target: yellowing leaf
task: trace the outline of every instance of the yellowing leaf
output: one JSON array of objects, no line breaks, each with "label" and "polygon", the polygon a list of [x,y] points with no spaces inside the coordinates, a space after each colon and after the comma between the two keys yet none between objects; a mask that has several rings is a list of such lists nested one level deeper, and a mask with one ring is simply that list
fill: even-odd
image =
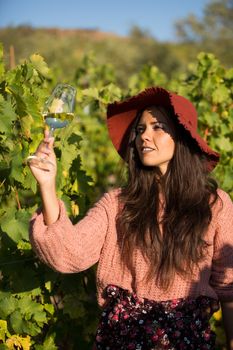
[{"label": "yellowing leaf", "polygon": [[1,342],[5,342],[5,338],[7,331],[8,333],[7,328],[7,321],[3,320],[0,320],[0,342],[3,341]]},{"label": "yellowing leaf", "polygon": [[77,179],[76,178],[72,186],[72,192],[74,193],[78,193],[79,192],[79,188]]},{"label": "yellowing leaf", "polygon": [[51,281],[47,281],[45,284],[45,287],[50,293],[52,289],[52,286]]},{"label": "yellowing leaf", "polygon": [[27,116],[21,118],[20,123],[21,121],[21,127],[24,135],[28,138],[31,136],[31,126],[34,122],[34,121],[31,115],[27,115]]},{"label": "yellowing leaf", "polygon": [[219,310],[213,314],[213,316],[216,321],[220,321],[222,317],[222,313],[221,309]]},{"label": "yellowing leaf", "polygon": [[221,114],[222,117],[227,118],[229,116],[229,112],[225,110],[225,112],[224,110]]},{"label": "yellowing leaf", "polygon": [[8,346],[9,350],[21,349],[24,350],[30,350],[30,344],[31,346],[30,338],[29,336],[23,337],[22,337],[18,335],[12,335],[8,340],[7,338],[6,345]]},{"label": "yellowing leaf", "polygon": [[68,173],[65,169],[64,171],[63,169],[62,174],[64,177],[65,178],[67,178],[68,174]]},{"label": "yellowing leaf", "polygon": [[71,206],[72,214],[74,217],[79,215],[79,208],[77,204],[75,204],[72,200]]}]

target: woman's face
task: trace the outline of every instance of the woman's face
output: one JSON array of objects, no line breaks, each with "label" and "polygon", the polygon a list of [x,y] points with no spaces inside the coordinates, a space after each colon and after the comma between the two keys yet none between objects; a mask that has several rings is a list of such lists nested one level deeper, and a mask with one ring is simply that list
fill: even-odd
[{"label": "woman's face", "polygon": [[136,128],[136,148],[140,159],[143,165],[148,166],[155,167],[153,166],[159,167],[162,174],[165,174],[168,165],[174,154],[175,147],[174,136],[174,126],[172,122],[165,112],[153,106],[143,111]]}]

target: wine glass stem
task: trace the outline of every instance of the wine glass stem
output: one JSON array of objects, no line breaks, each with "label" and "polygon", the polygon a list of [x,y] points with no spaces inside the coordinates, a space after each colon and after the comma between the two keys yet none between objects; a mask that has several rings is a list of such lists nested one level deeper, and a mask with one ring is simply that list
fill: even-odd
[{"label": "wine glass stem", "polygon": [[[49,139],[51,136],[52,138],[54,134],[54,130],[56,130],[52,127],[50,127],[49,130]],[[49,148],[49,144],[47,144],[47,148]]]},{"label": "wine glass stem", "polygon": [[53,137],[54,135],[54,130],[56,130],[52,127],[50,127],[49,133],[49,137]]}]

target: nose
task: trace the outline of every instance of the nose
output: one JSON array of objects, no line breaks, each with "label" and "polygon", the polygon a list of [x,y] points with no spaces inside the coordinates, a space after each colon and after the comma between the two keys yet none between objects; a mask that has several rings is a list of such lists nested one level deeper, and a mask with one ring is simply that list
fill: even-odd
[{"label": "nose", "polygon": [[147,128],[146,127],[142,134],[139,136],[141,136],[141,140],[144,141],[148,141],[152,139],[151,133],[149,129]]}]

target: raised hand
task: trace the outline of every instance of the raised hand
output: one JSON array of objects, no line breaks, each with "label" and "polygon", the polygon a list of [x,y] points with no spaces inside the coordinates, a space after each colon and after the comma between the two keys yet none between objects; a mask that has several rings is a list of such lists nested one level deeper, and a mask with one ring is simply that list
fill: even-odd
[{"label": "raised hand", "polygon": [[[29,166],[33,175],[36,179],[38,183],[41,186],[46,185],[54,185],[57,170],[56,161],[56,157],[53,149],[54,139],[53,137],[49,137],[49,131],[46,129],[44,133],[44,138],[40,144],[39,145],[34,155],[36,155],[35,156],[37,160],[34,164],[33,159],[33,155],[29,165]],[[42,160],[38,164],[38,158]]]}]

